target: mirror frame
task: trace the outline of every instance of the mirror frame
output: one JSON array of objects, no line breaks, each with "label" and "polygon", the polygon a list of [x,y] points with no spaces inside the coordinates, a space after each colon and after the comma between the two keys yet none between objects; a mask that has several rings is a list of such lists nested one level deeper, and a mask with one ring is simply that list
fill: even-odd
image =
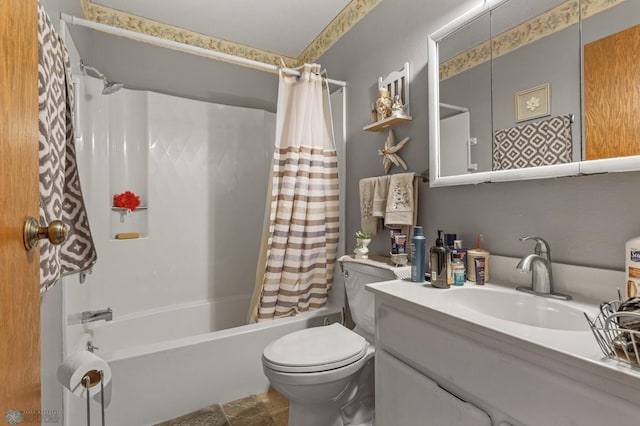
[{"label": "mirror frame", "polygon": [[[509,170],[488,171],[448,176],[441,176],[440,157],[440,128],[439,63],[438,43],[448,35],[466,25],[475,19],[497,7],[509,0],[482,0],[479,4],[433,33],[427,37],[428,59],[427,67],[428,71],[429,170],[429,177],[430,187],[452,186],[493,182],[501,182],[551,178],[592,174],[636,171],[640,170],[640,155],[633,156],[582,161],[569,163]],[[581,117],[583,112],[581,107]]]}]

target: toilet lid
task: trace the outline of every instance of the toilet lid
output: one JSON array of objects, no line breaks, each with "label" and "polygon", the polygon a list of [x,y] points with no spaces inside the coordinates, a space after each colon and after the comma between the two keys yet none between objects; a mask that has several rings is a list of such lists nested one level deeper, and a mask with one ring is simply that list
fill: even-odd
[{"label": "toilet lid", "polygon": [[364,356],[368,345],[365,338],[337,323],[328,326],[305,329],[288,334],[272,342],[264,349],[263,358],[265,366],[276,371],[297,373],[326,371],[351,364]]}]

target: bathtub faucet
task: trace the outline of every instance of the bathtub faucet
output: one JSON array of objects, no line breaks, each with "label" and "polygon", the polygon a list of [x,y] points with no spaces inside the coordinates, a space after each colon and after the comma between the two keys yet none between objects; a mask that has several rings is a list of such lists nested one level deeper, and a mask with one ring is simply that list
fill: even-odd
[{"label": "bathtub faucet", "polygon": [[111,321],[113,316],[111,308],[106,308],[108,309],[93,311],[86,311],[82,312],[81,317],[81,321],[84,325],[84,323],[93,322],[103,320],[107,321]]}]

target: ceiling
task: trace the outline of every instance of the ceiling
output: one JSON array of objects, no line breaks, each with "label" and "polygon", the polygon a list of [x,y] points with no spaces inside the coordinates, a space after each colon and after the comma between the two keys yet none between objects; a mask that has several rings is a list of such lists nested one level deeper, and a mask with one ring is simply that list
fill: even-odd
[{"label": "ceiling", "polygon": [[382,0],[192,0],[179,2],[174,0],[80,0],[84,17],[90,20],[141,33],[277,65],[284,61],[287,66],[295,67],[305,62],[313,62],[327,50]]}]

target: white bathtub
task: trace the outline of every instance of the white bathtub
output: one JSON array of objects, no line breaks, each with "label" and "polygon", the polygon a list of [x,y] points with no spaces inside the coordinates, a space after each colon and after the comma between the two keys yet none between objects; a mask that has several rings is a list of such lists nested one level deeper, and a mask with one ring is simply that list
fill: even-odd
[{"label": "white bathtub", "polygon": [[119,359],[125,357],[130,357],[136,348],[142,349],[146,353],[151,345],[199,335],[204,335],[213,331],[228,329],[246,323],[246,315],[251,295],[244,295],[179,304],[120,316],[116,310],[113,315],[113,321],[108,322],[102,321],[92,323],[82,326],[88,340],[101,349],[96,352],[106,359]]},{"label": "white bathtub", "polygon": [[[270,341],[290,332],[339,320],[339,308],[326,308],[292,317],[263,323],[246,325],[219,331],[210,331],[211,317],[218,307],[210,303],[193,303],[121,318],[114,311],[114,320],[110,322],[101,321],[87,325],[76,324],[69,327],[84,330],[77,348],[83,348],[89,339],[98,349],[95,353],[107,361],[112,369],[112,399],[106,413],[107,425],[114,426],[149,425],[188,413],[215,403],[222,403],[268,390],[268,382],[262,371],[261,355],[264,348]],[[86,402],[65,391],[65,426],[86,425]],[[100,413],[98,403],[92,402],[92,422],[99,425]],[[222,304],[226,310],[234,303]],[[246,310],[245,302],[242,307],[242,316]]]}]

